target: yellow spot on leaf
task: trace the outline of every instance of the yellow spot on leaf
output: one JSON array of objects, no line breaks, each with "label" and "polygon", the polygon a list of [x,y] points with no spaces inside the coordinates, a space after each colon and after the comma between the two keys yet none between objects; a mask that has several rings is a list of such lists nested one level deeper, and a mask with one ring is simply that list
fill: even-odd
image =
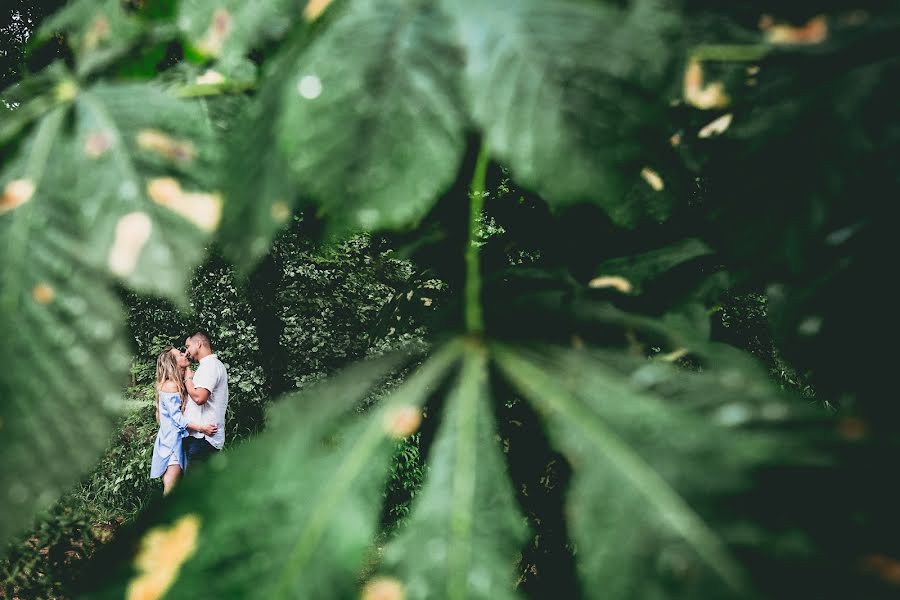
[{"label": "yellow spot on leaf", "polygon": [[633,287],[630,281],[620,276],[607,276],[606,275],[596,277],[589,282],[588,286],[595,289],[611,287],[622,293],[628,294],[632,291]]},{"label": "yellow spot on leaf", "polygon": [[724,90],[723,82],[714,82],[706,84],[702,66],[698,60],[692,60],[688,63],[683,82],[683,96],[688,103],[697,108],[702,109],[722,108],[730,104],[730,99]]},{"label": "yellow spot on leaf", "polygon": [[107,263],[109,270],[117,276],[124,277],[132,273],[136,267],[141,251],[148,240],[152,230],[152,221],[146,213],[140,212],[134,212],[121,217],[116,226],[113,244],[108,255]]},{"label": "yellow spot on leaf", "polygon": [[422,417],[421,410],[417,407],[407,405],[391,408],[386,412],[383,423],[386,432],[399,439],[405,438],[417,431],[421,423]]},{"label": "yellow spot on leaf", "polygon": [[216,229],[221,218],[222,204],[222,199],[220,195],[215,193],[187,192],[183,191],[178,181],[172,178],[157,178],[149,181],[147,187],[147,193],[152,200],[180,215],[201,229],[210,232]]},{"label": "yellow spot on leaf", "polygon": [[674,133],[669,139],[670,145],[673,147],[678,147],[681,143],[682,137],[681,133]]},{"label": "yellow spot on leaf", "polygon": [[303,17],[310,22],[314,21],[321,16],[321,15],[330,4],[332,0],[309,0],[306,5],[303,11]]},{"label": "yellow spot on leaf", "polygon": [[641,177],[656,191],[662,191],[664,188],[664,181],[658,173],[648,167],[644,167],[641,171]]},{"label": "yellow spot on leaf", "polygon": [[827,38],[828,32],[828,25],[824,16],[820,15],[811,19],[805,24],[799,27],[782,24],[775,24],[770,20],[761,20],[760,26],[765,32],[766,41],[773,44],[819,44]]},{"label": "yellow spot on leaf", "polygon": [[35,184],[29,179],[19,179],[11,181],[5,186],[2,198],[0,198],[0,215],[17,208],[31,199],[35,191]]},{"label": "yellow spot on leaf", "polygon": [[405,596],[405,589],[402,582],[394,578],[388,577],[378,577],[369,581],[364,587],[361,594],[361,600],[404,600]]},{"label": "yellow spot on leaf", "polygon": [[76,84],[70,80],[66,80],[61,82],[55,87],[54,94],[57,100],[61,102],[65,102],[73,99],[77,96],[78,88]]},{"label": "yellow spot on leaf", "polygon": [[290,218],[291,212],[289,205],[283,201],[277,201],[272,204],[270,211],[272,217],[276,222],[281,223],[285,222]]},{"label": "yellow spot on leaf", "polygon": [[671,352],[665,354],[659,355],[658,359],[667,362],[674,362],[685,356],[689,354],[689,350],[686,348],[679,348]]},{"label": "yellow spot on leaf", "polygon": [[732,122],[734,116],[730,113],[723,115],[704,126],[698,133],[698,138],[708,138],[713,136],[722,134],[729,127]]},{"label": "yellow spot on leaf", "polygon": [[193,513],[181,518],[170,527],[156,527],[147,532],[142,540],[140,550],[135,560],[135,564],[138,574],[129,584],[126,594],[126,600],[157,600],[165,595],[176,579],[182,564],[196,551],[198,534],[200,527],[200,518]]},{"label": "yellow spot on leaf", "polygon": [[138,132],[136,139],[138,146],[143,149],[149,151],[154,152],[169,160],[182,163],[191,163],[197,154],[193,143],[189,140],[176,139],[168,135],[161,131],[153,129],[143,129]]},{"label": "yellow spot on leaf", "polygon": [[218,72],[212,69],[207,69],[204,73],[197,77],[196,84],[212,85],[224,83],[226,80],[225,76]]},{"label": "yellow spot on leaf", "polygon": [[208,56],[219,56],[226,39],[231,32],[233,25],[233,18],[230,12],[223,8],[218,8],[214,13],[210,26],[202,40],[198,43],[197,48],[203,53]]},{"label": "yellow spot on leaf", "polygon": [[32,289],[32,296],[34,300],[40,304],[46,305],[53,301],[55,297],[55,291],[51,286],[43,282],[40,282]]},{"label": "yellow spot on leaf", "polygon": [[91,133],[85,138],[84,145],[84,153],[90,158],[97,158],[104,154],[112,146],[112,138],[108,132],[102,131],[96,131]]}]

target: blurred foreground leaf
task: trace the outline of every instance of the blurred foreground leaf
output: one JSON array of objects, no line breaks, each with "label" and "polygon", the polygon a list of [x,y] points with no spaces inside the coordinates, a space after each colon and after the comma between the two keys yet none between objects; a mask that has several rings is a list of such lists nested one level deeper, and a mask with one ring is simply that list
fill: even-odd
[{"label": "blurred foreground leaf", "polygon": [[21,530],[37,511],[47,508],[54,499],[93,465],[108,442],[114,416],[123,410],[120,392],[128,374],[129,354],[123,329],[124,315],[117,298],[101,273],[87,260],[75,207],[67,196],[65,164],[54,150],[54,142],[64,124],[65,110],[59,107],[43,119],[14,162],[0,176],[0,337],[13,363],[0,371],[0,450],[6,462],[0,473],[0,489],[4,490],[0,506],[0,541]]}]

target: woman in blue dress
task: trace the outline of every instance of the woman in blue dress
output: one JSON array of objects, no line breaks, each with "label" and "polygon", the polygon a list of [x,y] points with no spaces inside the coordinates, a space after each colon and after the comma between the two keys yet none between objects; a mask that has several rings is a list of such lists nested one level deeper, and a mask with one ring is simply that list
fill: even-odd
[{"label": "woman in blue dress", "polygon": [[198,431],[210,436],[216,434],[217,426],[187,422],[183,413],[189,397],[184,380],[184,373],[189,364],[187,357],[176,348],[169,346],[162,351],[157,358],[156,379],[156,418],[160,427],[155,441],[151,467],[151,478],[163,477],[164,494],[168,494],[179,478],[185,466],[185,459],[182,447],[182,439],[189,434],[189,430]]}]

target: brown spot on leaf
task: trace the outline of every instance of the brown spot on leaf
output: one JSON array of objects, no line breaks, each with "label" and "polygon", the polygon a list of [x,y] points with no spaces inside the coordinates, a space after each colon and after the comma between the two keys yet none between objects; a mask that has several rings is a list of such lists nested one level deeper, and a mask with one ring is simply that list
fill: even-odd
[{"label": "brown spot on leaf", "polygon": [[868,427],[866,423],[863,419],[856,417],[844,417],[839,420],[838,425],[839,434],[845,439],[851,441],[856,441],[865,437],[868,432]]},{"label": "brown spot on leaf", "polygon": [[611,287],[622,293],[628,294],[632,291],[633,287],[630,281],[620,276],[598,276],[591,280],[588,285],[591,288],[598,289]]},{"label": "brown spot on leaf", "polygon": [[719,135],[725,132],[732,122],[734,116],[730,113],[726,113],[704,126],[698,133],[698,138],[709,138],[715,135]]},{"label": "brown spot on leaf", "polygon": [[193,143],[189,140],[177,139],[170,136],[161,131],[153,129],[143,129],[138,132],[136,139],[138,146],[143,149],[149,151],[154,152],[173,162],[188,163],[192,162],[196,155],[196,151]]},{"label": "brown spot on leaf", "polygon": [[696,60],[691,60],[686,69],[683,82],[683,95],[686,102],[699,109],[723,108],[730,103],[730,99],[724,90],[724,86],[722,82],[705,83],[705,77],[701,63]]},{"label": "brown spot on leaf", "polygon": [[112,144],[112,137],[108,132],[102,131],[94,131],[85,138],[84,145],[84,152],[90,159],[98,158],[111,148]]},{"label": "brown spot on leaf", "polygon": [[46,305],[53,301],[55,297],[55,291],[49,284],[42,282],[35,285],[32,291],[32,297],[38,304]]},{"label": "brown spot on leaf", "polygon": [[390,577],[378,577],[369,581],[363,588],[361,595],[361,600],[404,600],[405,596],[405,588],[400,580]]},{"label": "brown spot on leaf", "polygon": [[133,272],[137,264],[141,251],[148,240],[152,230],[152,221],[146,213],[140,212],[132,212],[120,218],[116,226],[113,243],[107,258],[107,264],[110,271],[119,277],[126,277]]},{"label": "brown spot on leaf", "polygon": [[135,560],[135,566],[138,573],[129,583],[126,593],[126,600],[156,600],[164,596],[175,580],[182,565],[196,551],[198,534],[200,527],[200,518],[194,514],[189,514],[182,517],[170,527],[156,527],[148,531],[142,539],[140,550]]},{"label": "brown spot on leaf", "polygon": [[408,406],[391,407],[386,413],[384,419],[384,426],[386,431],[394,437],[400,439],[405,438],[417,431],[421,423],[422,417],[421,411],[418,407],[406,405]]},{"label": "brown spot on leaf", "polygon": [[873,574],[884,581],[894,585],[900,585],[900,562],[895,558],[882,554],[872,554],[862,558],[860,564],[862,571]]},{"label": "brown spot on leaf", "polygon": [[225,76],[218,72],[212,69],[207,69],[204,73],[197,77],[196,84],[212,85],[224,83],[226,80]]},{"label": "brown spot on leaf", "polygon": [[783,24],[774,24],[774,21],[761,21],[760,26],[765,32],[766,41],[773,44],[817,44],[823,42],[828,36],[828,25],[824,16],[820,15],[810,19],[807,23],[799,27]]},{"label": "brown spot on leaf", "polygon": [[5,187],[2,198],[0,198],[0,215],[17,208],[31,199],[36,189],[34,182],[29,179],[19,179],[8,182]]},{"label": "brown spot on leaf", "polygon": [[233,18],[230,12],[224,8],[218,8],[214,13],[210,26],[202,40],[198,43],[197,48],[203,53],[208,56],[219,56],[226,39],[232,30],[233,24]]},{"label": "brown spot on leaf", "polygon": [[644,167],[641,171],[640,176],[656,191],[662,191],[664,188],[664,182],[660,175],[654,170],[648,167]]},{"label": "brown spot on leaf", "polygon": [[90,27],[85,34],[82,45],[85,51],[90,51],[96,48],[100,42],[107,38],[110,32],[110,25],[108,19],[103,15],[98,15],[93,20]]},{"label": "brown spot on leaf", "polygon": [[155,202],[177,213],[203,230],[210,232],[216,229],[221,218],[222,204],[222,197],[217,193],[186,192],[182,190],[179,182],[172,178],[157,178],[149,181],[147,185],[148,196]]}]

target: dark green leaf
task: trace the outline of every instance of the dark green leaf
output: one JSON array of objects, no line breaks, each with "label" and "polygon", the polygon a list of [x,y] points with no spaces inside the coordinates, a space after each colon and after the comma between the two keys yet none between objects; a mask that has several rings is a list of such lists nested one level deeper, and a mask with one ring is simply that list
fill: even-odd
[{"label": "dark green leaf", "polygon": [[516,598],[513,588],[514,561],[527,529],[519,512],[497,438],[488,389],[487,355],[481,348],[471,347],[467,353],[459,380],[449,397],[438,436],[428,460],[430,466],[423,489],[414,501],[411,518],[404,531],[385,551],[386,571],[402,580],[408,598],[485,599]]},{"label": "dark green leaf", "polygon": [[284,110],[278,126],[278,141],[302,194],[309,194],[321,207],[322,212],[341,225],[369,229],[402,227],[418,221],[432,206],[438,195],[449,187],[458,171],[464,143],[465,118],[461,112],[457,81],[461,59],[451,37],[452,23],[436,6],[436,0],[401,1],[355,0],[314,42],[284,84]]},{"label": "dark green leaf", "polygon": [[679,26],[678,18],[658,0],[638,0],[624,10],[606,3],[547,2],[542,0],[483,2],[471,0],[445,3],[458,21],[456,27],[466,51],[466,99],[473,118],[482,129],[491,153],[510,168],[513,179],[540,192],[553,206],[585,200],[600,204],[618,224],[631,224],[643,215],[647,205],[624,202],[625,196],[644,168],[657,169],[656,160],[666,143],[664,91],[673,59],[671,41]]},{"label": "dark green leaf", "polygon": [[[699,374],[680,372],[664,363],[632,360],[614,353],[591,353],[544,348],[533,354],[500,346],[495,347],[497,362],[507,377],[547,417],[551,438],[566,453],[576,473],[567,504],[575,538],[580,571],[588,597],[617,598],[648,597],[650,588],[670,576],[684,593],[698,593],[682,575],[706,568],[716,576],[691,577],[707,592],[725,584],[719,593],[745,594],[751,591],[743,569],[732,555],[721,532],[698,507],[706,506],[712,494],[741,489],[751,468],[770,460],[786,449],[778,438],[739,429],[742,424],[785,421],[794,412],[779,398],[760,369],[745,370],[741,363]],[[666,561],[679,565],[674,573],[666,573]]]}]

